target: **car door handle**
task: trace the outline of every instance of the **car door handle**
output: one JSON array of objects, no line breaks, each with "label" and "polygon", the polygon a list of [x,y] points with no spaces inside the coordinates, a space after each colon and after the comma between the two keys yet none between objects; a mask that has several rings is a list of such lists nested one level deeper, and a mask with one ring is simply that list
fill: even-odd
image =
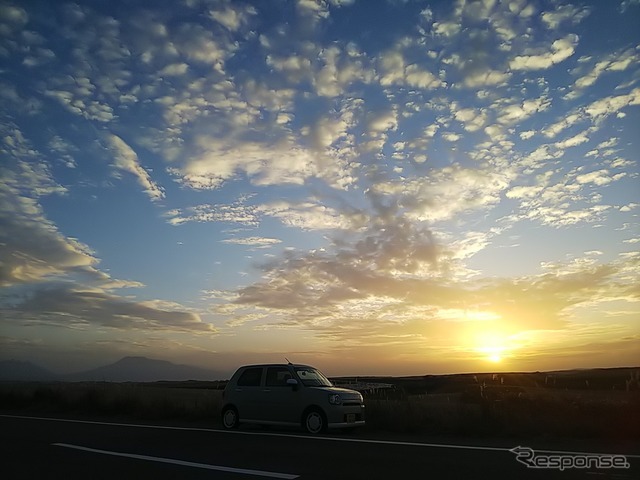
[{"label": "car door handle", "polygon": [[267,393],[271,391],[270,389],[263,389],[263,392]]}]

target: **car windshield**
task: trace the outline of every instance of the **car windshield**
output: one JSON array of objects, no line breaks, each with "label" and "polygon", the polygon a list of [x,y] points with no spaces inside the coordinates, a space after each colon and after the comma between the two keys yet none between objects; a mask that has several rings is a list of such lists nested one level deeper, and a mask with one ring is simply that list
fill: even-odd
[{"label": "car windshield", "polygon": [[295,370],[299,378],[303,385],[313,387],[318,386],[329,387],[333,386],[331,382],[319,371],[313,368],[305,367],[296,367]]}]

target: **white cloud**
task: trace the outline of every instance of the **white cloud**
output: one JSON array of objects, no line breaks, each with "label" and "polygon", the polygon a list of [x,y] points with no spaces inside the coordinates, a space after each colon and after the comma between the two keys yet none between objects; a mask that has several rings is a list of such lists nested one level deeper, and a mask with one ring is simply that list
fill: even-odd
[{"label": "white cloud", "polygon": [[278,239],[264,237],[260,237],[252,236],[254,237],[234,238],[226,239],[220,241],[223,243],[243,245],[250,246],[263,247],[269,247],[283,242]]},{"label": "white cloud", "polygon": [[461,29],[461,25],[456,22],[435,22],[432,27],[436,35],[442,36],[446,38],[451,37],[459,33]]},{"label": "white cloud", "polygon": [[432,89],[443,86],[443,82],[435,75],[429,71],[422,69],[417,64],[412,64],[406,67],[405,72],[406,84],[412,87],[426,89]]},{"label": "white cloud", "polygon": [[561,141],[554,144],[555,147],[561,149],[565,149],[570,147],[574,147],[581,144],[585,143],[589,141],[588,132],[584,131],[579,133],[574,136]]},{"label": "white cloud", "polygon": [[404,179],[397,181],[385,181],[377,183],[372,187],[372,191],[389,196],[397,196],[399,203],[406,208],[408,217],[414,220],[440,221],[449,219],[462,212],[489,207],[498,203],[500,199],[501,192],[507,188],[514,173],[507,171],[495,171],[487,168],[483,170],[479,169],[465,168],[458,165],[453,165],[445,168],[432,170],[428,178]]},{"label": "white cloud", "polygon": [[42,196],[66,193],[66,189],[56,183],[47,164],[41,162],[38,153],[17,128],[10,128],[6,125],[0,125],[0,153],[7,162],[0,165],[0,223],[3,227],[0,231],[0,265],[0,285],[7,286],[18,284],[27,284],[80,275],[89,283],[105,288],[141,286],[137,282],[116,281],[96,268],[99,262],[94,253],[87,245],[76,239],[66,237],[51,220],[47,218],[39,200]]},{"label": "white cloud", "polygon": [[574,54],[578,39],[577,35],[570,34],[564,38],[554,41],[551,46],[551,51],[542,54],[532,55],[520,55],[515,57],[510,61],[509,65],[512,70],[537,70],[546,69],[565,60]]},{"label": "white cloud", "polygon": [[452,143],[457,141],[461,138],[463,138],[459,134],[451,132],[444,132],[443,134],[442,132],[442,137],[445,141],[452,142]]},{"label": "white cloud", "polygon": [[257,15],[257,11],[251,6],[223,5],[223,9],[210,11],[210,16],[231,31],[236,31],[248,23],[250,16],[254,16]]},{"label": "white cloud", "polygon": [[585,113],[589,115],[595,122],[599,122],[608,116],[618,112],[623,108],[632,105],[640,105],[640,88],[637,87],[628,94],[624,95],[606,97],[595,101],[589,105],[584,109]]},{"label": "white cloud", "polygon": [[131,147],[127,144],[118,136],[111,134],[105,138],[114,156],[114,166],[118,169],[129,173],[135,176],[139,183],[150,198],[155,201],[165,198],[164,191],[152,181],[150,176],[147,171],[143,169],[139,162],[138,157]]},{"label": "white cloud", "polygon": [[405,76],[404,70],[405,66],[404,58],[401,52],[396,50],[397,51],[388,51],[382,54],[379,59],[380,70],[382,71],[380,78],[380,84],[386,86],[398,83],[403,83]]},{"label": "white cloud", "polygon": [[263,205],[257,207],[257,211],[265,215],[277,218],[286,226],[299,228],[305,230],[337,230],[356,231],[366,226],[369,221],[369,217],[364,213],[356,210],[349,212],[341,212],[330,207],[318,203],[308,202],[292,202],[284,201],[273,202]]},{"label": "white cloud", "polygon": [[390,130],[394,130],[397,128],[398,124],[397,114],[393,111],[385,111],[375,114],[371,115],[367,124],[369,133],[379,133],[384,132]]},{"label": "white cloud", "polygon": [[322,0],[297,0],[296,6],[301,15],[306,16],[312,17],[316,20],[327,18],[329,15],[328,7],[326,3]]},{"label": "white cloud", "polygon": [[531,130],[527,130],[529,131],[524,131],[519,133],[520,138],[523,140],[527,140],[531,138],[535,135],[535,131]]},{"label": "white cloud", "polygon": [[554,30],[558,29],[563,22],[570,22],[574,24],[578,23],[591,13],[588,8],[580,8],[570,5],[562,5],[557,7],[554,11],[546,11],[541,14],[541,18],[543,22],[549,29]]},{"label": "white cloud", "polygon": [[474,89],[487,86],[496,86],[505,84],[510,77],[512,73],[496,70],[487,69],[476,71],[466,74],[463,81],[463,85],[468,88]]},{"label": "white cloud", "polygon": [[441,81],[439,77],[430,71],[423,68],[416,64],[405,65],[403,53],[399,50],[389,50],[382,54],[379,59],[380,79],[380,84],[384,86],[389,86],[394,84],[401,85],[407,85],[414,88],[429,89],[433,89],[444,86],[444,82]]},{"label": "white cloud", "polygon": [[504,125],[511,125],[522,121],[530,117],[536,113],[546,110],[550,106],[551,102],[546,96],[530,99],[529,99],[516,103],[506,104],[502,101],[493,107],[498,111],[498,122]]},{"label": "white cloud", "polygon": [[188,65],[185,63],[174,63],[164,67],[164,68],[157,73],[161,76],[180,76],[186,73],[188,69]]},{"label": "white cloud", "polygon": [[294,144],[289,138],[276,143],[268,144],[230,139],[224,140],[201,136],[196,139],[196,146],[202,153],[186,160],[183,166],[170,168],[170,172],[179,177],[183,183],[195,189],[217,189],[226,181],[231,180],[235,175],[244,173],[253,185],[278,185],[289,184],[302,185],[308,179],[314,177],[321,178],[334,188],[342,188],[353,181],[350,177],[350,165],[337,157],[332,163],[321,164],[317,153]]},{"label": "white cloud", "polygon": [[580,184],[585,184],[592,183],[599,186],[605,185],[613,181],[606,169],[595,171],[580,175],[576,176],[576,181]]},{"label": "white cloud", "polygon": [[487,119],[487,114],[482,110],[478,110],[471,108],[465,108],[457,109],[457,104],[453,103],[452,108],[455,119],[463,123],[465,130],[472,132],[479,130],[485,126]]}]

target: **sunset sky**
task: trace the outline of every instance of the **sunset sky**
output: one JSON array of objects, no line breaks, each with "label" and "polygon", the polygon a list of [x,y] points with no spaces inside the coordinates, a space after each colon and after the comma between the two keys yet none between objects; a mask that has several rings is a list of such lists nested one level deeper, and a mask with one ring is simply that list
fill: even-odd
[{"label": "sunset sky", "polygon": [[133,354],[231,372],[244,363],[290,360],[317,366],[330,375],[383,374],[401,375],[493,371],[524,371],[640,365],[640,1],[510,1],[292,0],[254,1],[159,0],[154,2],[21,0],[0,2],[0,359],[29,360],[60,373],[84,370]]}]

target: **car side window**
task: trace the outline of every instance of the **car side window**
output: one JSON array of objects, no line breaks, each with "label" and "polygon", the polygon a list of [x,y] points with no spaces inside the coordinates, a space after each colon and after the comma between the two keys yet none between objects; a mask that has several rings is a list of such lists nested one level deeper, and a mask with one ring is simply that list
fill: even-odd
[{"label": "car side window", "polygon": [[284,367],[267,367],[266,386],[287,386],[287,380],[293,377],[288,368]]},{"label": "car side window", "polygon": [[262,368],[249,368],[244,371],[240,376],[237,382],[237,386],[260,386],[260,383],[262,375]]}]

